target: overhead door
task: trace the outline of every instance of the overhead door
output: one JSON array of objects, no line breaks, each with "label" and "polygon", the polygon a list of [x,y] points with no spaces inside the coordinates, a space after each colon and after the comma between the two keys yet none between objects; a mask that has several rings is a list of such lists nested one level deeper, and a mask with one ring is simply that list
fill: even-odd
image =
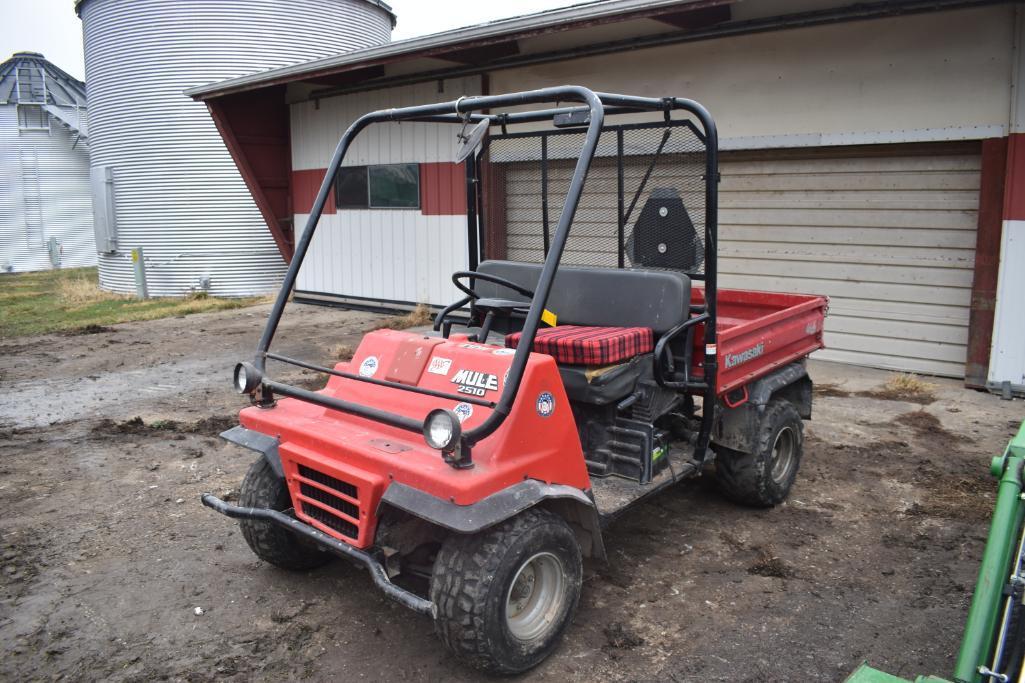
[{"label": "overhead door", "polygon": [[863,365],[959,377],[964,373],[976,235],[980,161],[978,146],[934,145],[915,146],[878,146],[856,149],[795,150],[726,155],[723,165],[720,201],[720,269],[722,286],[826,294],[831,300],[825,339],[828,348],[815,357]]},{"label": "overhead door", "polygon": [[[926,144],[723,153],[721,167],[719,241],[720,286],[760,290],[825,294],[832,300],[826,326],[826,348],[815,357],[860,365],[963,377],[976,233],[980,159],[977,143]],[[534,261],[540,254],[535,223],[540,209],[536,182],[528,168],[509,163],[505,173],[508,257]],[[615,248],[615,198],[608,200],[609,221],[600,224],[591,216],[579,229],[595,233],[584,251],[568,249],[564,262],[609,265],[609,257],[596,253]],[[560,208],[569,170],[553,164],[550,202]],[[627,162],[626,176],[643,176],[646,161]],[[598,176],[611,171],[599,160]]]}]

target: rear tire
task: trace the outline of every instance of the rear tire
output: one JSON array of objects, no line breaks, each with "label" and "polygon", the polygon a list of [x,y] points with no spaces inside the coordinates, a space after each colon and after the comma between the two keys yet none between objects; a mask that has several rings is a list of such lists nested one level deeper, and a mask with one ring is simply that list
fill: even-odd
[{"label": "rear tire", "polygon": [[785,501],[796,478],[803,452],[803,422],[795,406],[785,399],[777,398],[769,402],[759,422],[754,441],[754,453],[746,453],[717,445],[716,477],[720,490],[730,499],[741,504],[756,507],[771,507]]},{"label": "rear tire", "polygon": [[[279,526],[270,522],[248,519],[240,519],[241,532],[250,548],[259,558],[280,568],[291,570],[306,570],[322,566],[332,559],[331,555],[320,550]],[[293,506],[285,481],[277,477],[265,458],[261,457],[252,464],[240,488],[239,502],[241,506],[285,511]]]},{"label": "rear tire", "polygon": [[582,564],[580,551],[573,532],[562,518],[548,511],[536,508],[524,512],[490,529],[472,536],[453,535],[447,538],[437,556],[431,581],[431,598],[437,607],[436,629],[445,646],[461,660],[487,673],[514,674],[528,670],[543,661],[555,648],[574,614],[582,585]]}]

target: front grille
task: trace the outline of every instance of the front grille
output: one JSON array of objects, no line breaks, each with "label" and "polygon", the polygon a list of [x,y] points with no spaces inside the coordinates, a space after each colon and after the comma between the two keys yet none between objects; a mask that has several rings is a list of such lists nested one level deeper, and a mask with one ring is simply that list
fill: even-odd
[{"label": "front grille", "polygon": [[305,496],[333,508],[350,517],[357,519],[359,518],[359,511],[358,506],[311,485],[304,483],[300,483],[300,492]]},{"label": "front grille", "polygon": [[357,491],[357,487],[353,485],[317,471],[303,465],[299,464],[298,469],[300,476],[335,490],[351,498],[358,498]]},{"label": "front grille", "polygon": [[312,519],[334,530],[347,537],[355,539],[358,538],[358,529],[357,525],[342,519],[316,506],[304,501],[302,504],[302,509],[303,513]]},{"label": "front grille", "polygon": [[305,516],[351,539],[359,539],[360,505],[344,498],[358,500],[358,486],[336,478],[302,464],[296,463],[298,473],[300,477],[298,494],[302,497],[300,509]]}]

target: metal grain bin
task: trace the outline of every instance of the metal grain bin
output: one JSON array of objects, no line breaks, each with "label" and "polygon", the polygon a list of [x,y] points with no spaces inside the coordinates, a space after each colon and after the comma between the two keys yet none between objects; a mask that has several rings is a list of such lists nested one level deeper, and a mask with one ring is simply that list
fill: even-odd
[{"label": "metal grain bin", "polygon": [[149,294],[175,296],[202,290],[218,296],[243,296],[273,291],[283,275],[285,264],[204,105],[182,95],[186,88],[389,41],[394,17],[385,3],[366,0],[79,0],[75,7],[83,23],[90,115],[91,178],[101,287],[116,291],[135,291],[130,249],[144,247]]},{"label": "metal grain bin", "polygon": [[85,85],[49,62],[40,53],[20,52],[0,64],[0,272],[19,272],[96,265],[96,253],[93,238],[86,122]]}]

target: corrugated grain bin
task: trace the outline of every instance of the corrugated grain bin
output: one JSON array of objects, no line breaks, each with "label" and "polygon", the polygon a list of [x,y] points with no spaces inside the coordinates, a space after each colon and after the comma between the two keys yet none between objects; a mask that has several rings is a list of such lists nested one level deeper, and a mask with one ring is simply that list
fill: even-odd
[{"label": "corrugated grain bin", "polygon": [[96,254],[93,239],[89,178],[89,155],[87,146],[85,85],[34,52],[18,52],[0,65],[0,272],[21,272],[96,265]]},{"label": "corrugated grain bin", "polygon": [[176,296],[203,289],[216,296],[243,296],[275,290],[285,269],[281,255],[204,105],[182,95],[186,88],[389,41],[394,16],[386,4],[367,0],[81,0],[75,5],[83,24],[90,113],[91,175],[101,287],[116,291],[135,291],[130,249],[144,247],[149,294]]}]

